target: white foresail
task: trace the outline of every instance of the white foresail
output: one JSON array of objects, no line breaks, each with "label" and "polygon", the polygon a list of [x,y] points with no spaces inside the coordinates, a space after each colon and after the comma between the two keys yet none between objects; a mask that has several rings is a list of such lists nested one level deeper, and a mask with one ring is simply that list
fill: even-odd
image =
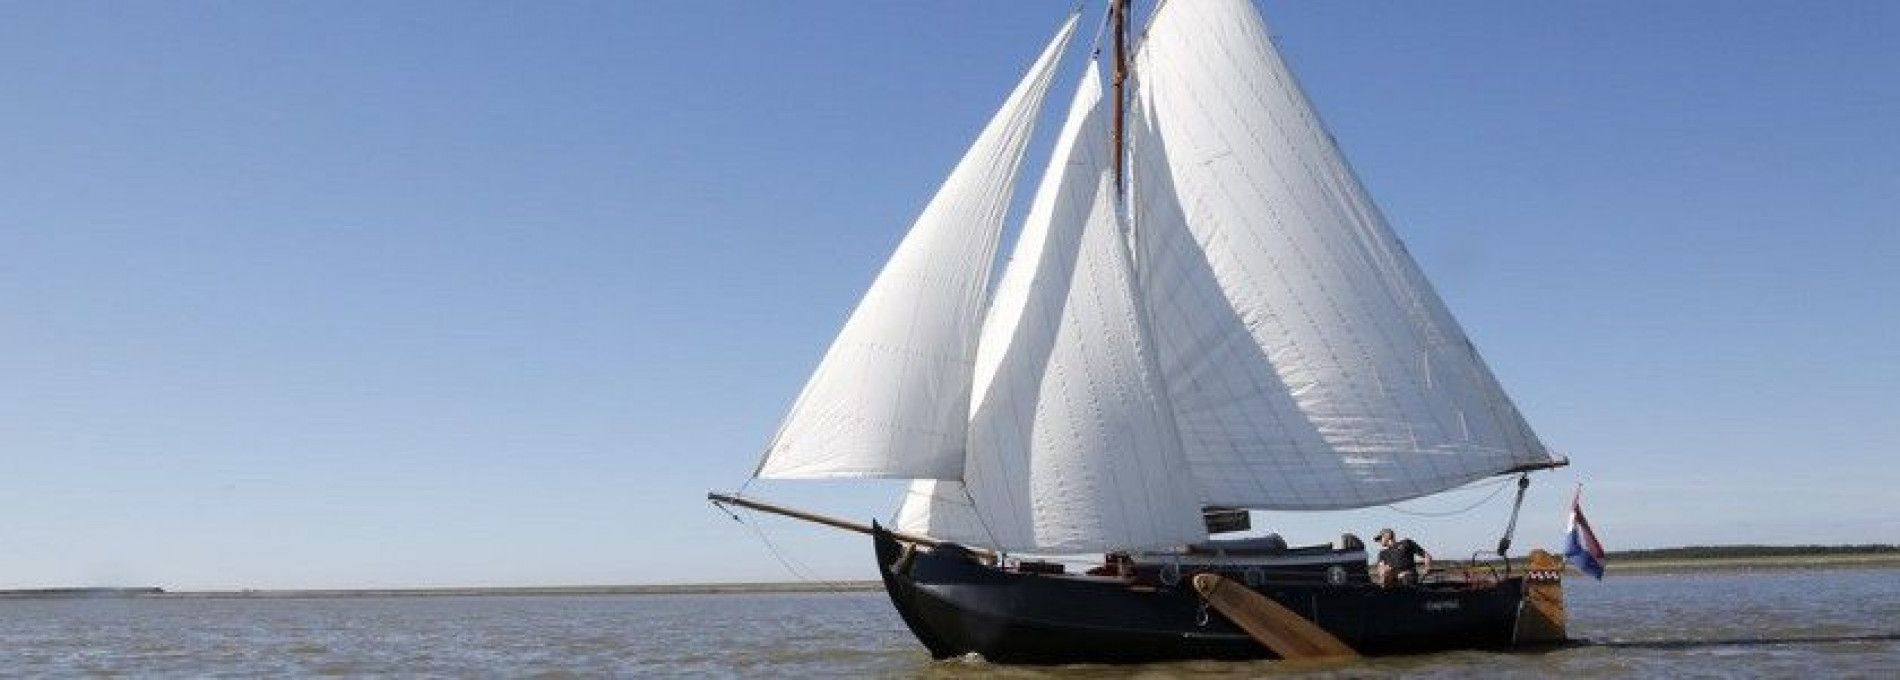
[{"label": "white foresail", "polygon": [[1059,57],[1074,31],[1077,16],[1070,16],[923,211],[839,333],[769,445],[756,475],[769,478],[827,478],[860,477],[956,479],[962,475],[973,357],[1001,227],[1010,204],[1023,153]]},{"label": "white foresail", "polygon": [[897,531],[914,535],[925,535],[944,540],[979,546],[989,545],[992,541],[982,519],[978,517],[972,501],[961,481],[917,480],[910,483],[895,518],[894,527]]},{"label": "white foresail", "polygon": [[1174,427],[1137,294],[1111,176],[1108,131],[1099,77],[1092,67],[1084,77],[985,325],[976,382],[982,389],[972,409],[963,484],[932,482],[914,484],[898,523],[908,531],[1010,550],[1049,552],[1158,548],[1205,539],[1198,502]]},{"label": "white foresail", "polygon": [[1268,28],[1247,0],[1195,0],[1164,3],[1136,54],[1136,115],[1130,120],[1134,238],[1143,294],[1151,308],[1161,369],[1189,463],[1205,503],[1265,509],[1324,509],[1362,507],[1433,493],[1549,457],[1352,174],[1269,40]]}]

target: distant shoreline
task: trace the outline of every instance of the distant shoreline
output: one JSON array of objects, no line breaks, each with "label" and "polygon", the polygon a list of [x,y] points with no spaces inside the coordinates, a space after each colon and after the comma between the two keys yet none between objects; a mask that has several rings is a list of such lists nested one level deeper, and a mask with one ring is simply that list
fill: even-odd
[{"label": "distant shoreline", "polygon": [[882,591],[882,583],[877,581],[843,581],[839,582],[789,582],[569,586],[473,587],[370,589],[317,589],[194,591],[167,592],[156,597],[199,598],[318,598],[385,597],[624,595],[664,595],[785,594]]},{"label": "distant shoreline", "polygon": [[1606,568],[1608,573],[1630,572],[1691,571],[1727,571],[1858,568],[1900,568],[1900,552],[1871,554],[1809,555],[1789,556],[1669,558],[1648,558],[1608,559]]},{"label": "distant shoreline", "polygon": [[[877,581],[840,581],[832,582],[795,582],[561,586],[404,588],[368,589],[269,589],[169,591],[154,587],[132,588],[43,588],[0,590],[0,600],[128,598],[149,599],[310,599],[399,597],[544,596],[786,594],[808,594],[881,591],[883,585]],[[1900,568],[1900,552],[1866,554],[1792,555],[1746,557],[1656,558],[1610,558],[1607,565],[1607,575],[1774,570],[1876,568]],[[1572,572],[1568,578],[1579,578]]]},{"label": "distant shoreline", "polygon": [[169,591],[159,588],[47,588],[0,590],[0,600],[17,599],[298,599],[408,597],[639,595],[785,594],[880,591],[883,585],[877,581],[840,581],[836,582],[791,582],[566,586],[458,587],[343,589],[262,589]]}]

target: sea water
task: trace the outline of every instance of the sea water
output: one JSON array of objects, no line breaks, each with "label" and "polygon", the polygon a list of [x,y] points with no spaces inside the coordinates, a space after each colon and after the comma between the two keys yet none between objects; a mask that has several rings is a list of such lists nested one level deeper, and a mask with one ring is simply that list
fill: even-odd
[{"label": "sea water", "polygon": [[1195,662],[1129,666],[1004,667],[972,659],[931,661],[880,593],[801,594],[264,598],[0,599],[0,675],[232,676],[287,675],[734,677],[1249,677],[1284,674],[1347,677],[1569,676],[1574,677],[1900,677],[1900,568],[1611,575],[1602,582],[1566,580],[1571,634],[1590,643],[1537,655],[1459,652],[1322,665]]}]

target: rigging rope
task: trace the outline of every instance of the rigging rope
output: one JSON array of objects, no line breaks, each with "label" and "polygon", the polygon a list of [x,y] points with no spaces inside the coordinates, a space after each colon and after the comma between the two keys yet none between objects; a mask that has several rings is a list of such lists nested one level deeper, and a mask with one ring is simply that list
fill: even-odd
[{"label": "rigging rope", "polygon": [[[1103,20],[1092,40],[1089,50],[1090,59],[1100,57],[1100,48],[1102,40],[1112,22],[1114,9],[1111,4],[1109,11],[1105,13]],[[1073,12],[1079,13],[1083,11],[1085,3],[1078,3]],[[1116,0],[1109,0],[1110,4]]]},{"label": "rigging rope", "polygon": [[965,497],[968,501],[972,514],[989,538],[992,546],[996,547],[998,554],[998,561],[1000,565],[1003,556],[1000,542],[997,538],[976,502],[967,485],[959,484],[964,492]]},{"label": "rigging rope", "polygon": [[[757,523],[748,521],[723,504],[715,501],[714,505],[734,520],[747,528],[765,546],[768,551],[785,569],[802,582],[818,584],[831,594],[842,594],[852,592],[840,583],[812,576],[810,567],[784,553],[767,535]],[[861,604],[857,605],[867,611],[881,615],[884,611],[871,609]],[[756,514],[749,511],[748,515]]]},{"label": "rigging rope", "polygon": [[[1449,517],[1465,513],[1475,509],[1487,503],[1498,495],[1510,480],[1506,478],[1494,484],[1491,492],[1481,499],[1465,507],[1455,510],[1443,512],[1433,512],[1413,511],[1400,508],[1395,505],[1389,504],[1384,507],[1403,514],[1422,517]],[[1473,488],[1483,488],[1481,487],[1469,487]]]}]

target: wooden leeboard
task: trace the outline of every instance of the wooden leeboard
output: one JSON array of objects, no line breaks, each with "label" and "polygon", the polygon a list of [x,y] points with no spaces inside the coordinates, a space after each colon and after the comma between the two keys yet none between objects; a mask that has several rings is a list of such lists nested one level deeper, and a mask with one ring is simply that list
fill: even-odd
[{"label": "wooden leeboard", "polygon": [[1566,616],[1561,580],[1565,567],[1562,559],[1544,550],[1538,549],[1531,552],[1524,577],[1525,593],[1514,628],[1514,644],[1562,643],[1567,639]]},{"label": "wooden leeboard", "polygon": [[1352,648],[1311,621],[1274,601],[1232,580],[1212,573],[1194,575],[1193,585],[1210,605],[1260,643],[1286,660],[1353,658],[1359,656]]}]

